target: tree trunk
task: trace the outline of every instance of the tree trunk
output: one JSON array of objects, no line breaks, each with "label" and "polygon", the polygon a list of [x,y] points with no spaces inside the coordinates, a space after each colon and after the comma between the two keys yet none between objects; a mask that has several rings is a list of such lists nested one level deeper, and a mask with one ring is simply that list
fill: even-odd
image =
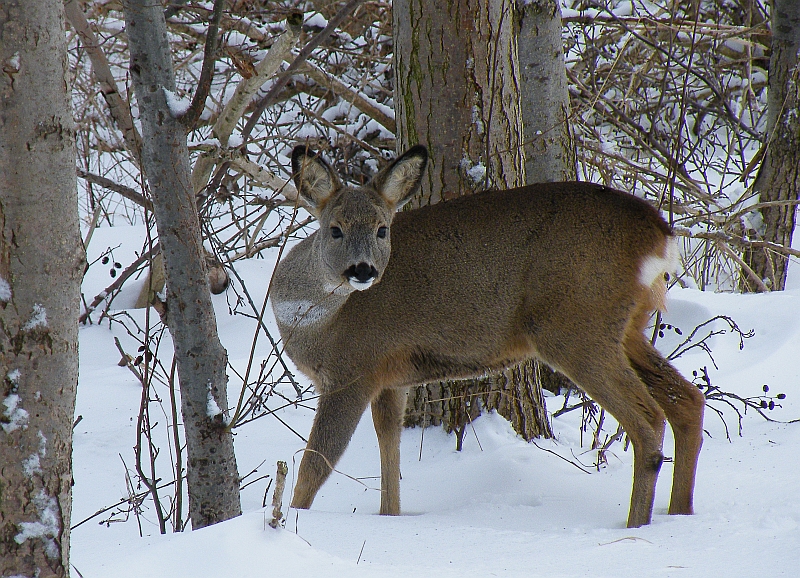
[{"label": "tree trunk", "polygon": [[[519,73],[514,26],[516,16],[512,0],[461,0],[445,3],[425,3],[414,0],[400,0],[393,3],[394,22],[395,94],[398,150],[419,143],[427,145],[430,155],[429,168],[420,193],[415,202],[419,206],[446,200],[487,188],[513,188],[524,184],[523,130],[519,94]],[[483,409],[495,409],[510,420],[525,439],[551,434],[540,389],[528,379],[534,371],[529,364],[492,377],[464,382],[447,382],[422,386],[411,393],[406,415],[406,426],[443,424],[447,430],[457,432],[460,446],[467,426]]]},{"label": "tree trunk", "polygon": [[231,433],[227,425],[227,355],[219,340],[207,277],[196,204],[192,186],[185,130],[168,103],[167,92],[175,92],[174,76],[161,3],[142,0],[125,0],[123,4],[131,57],[130,68],[141,119],[143,143],[142,164],[151,192],[161,248],[164,257],[167,288],[166,321],[173,339],[178,366],[182,410],[188,454],[187,482],[189,493],[189,513],[194,530],[240,515],[239,482]]},{"label": "tree trunk", "polygon": [[72,427],[78,372],[78,326],[80,286],[85,260],[79,232],[75,164],[75,132],[68,91],[68,72],[63,4],[45,0],[7,0],[0,5],[0,261],[0,457],[0,576],[68,577],[72,474],[71,461]]},{"label": "tree trunk", "polygon": [[555,182],[576,180],[576,154],[569,123],[570,105],[565,63],[562,44],[562,26],[559,0],[518,0],[518,49],[520,65],[520,81],[521,105],[524,128],[524,139],[526,183]]},{"label": "tree trunk", "polygon": [[[561,12],[558,0],[517,1],[521,105],[524,130],[524,143],[526,184],[577,180],[576,153],[569,123],[570,105],[565,63],[563,52]],[[555,393],[573,384],[564,376],[534,359],[532,363],[532,375],[537,376],[539,386]]]},{"label": "tree trunk", "polygon": [[[772,39],[768,87],[766,152],[754,184],[754,190],[758,192],[760,202],[777,202],[774,206],[760,208],[762,227],[755,239],[790,247],[795,224],[796,205],[791,203],[798,200],[800,189],[800,116],[797,111],[800,104],[800,83],[798,79],[798,51],[800,47],[800,4],[795,0],[772,0]],[[745,261],[766,285],[774,290],[783,290],[785,286],[788,260],[784,255],[765,248],[754,248],[745,253]],[[746,291],[757,291],[755,284],[742,274],[741,288]]]}]

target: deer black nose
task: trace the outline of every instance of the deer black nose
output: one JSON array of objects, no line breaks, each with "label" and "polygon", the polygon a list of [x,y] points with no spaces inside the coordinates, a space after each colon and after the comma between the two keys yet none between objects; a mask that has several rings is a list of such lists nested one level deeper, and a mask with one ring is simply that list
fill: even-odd
[{"label": "deer black nose", "polygon": [[365,283],[370,281],[378,276],[378,272],[375,267],[365,262],[361,262],[348,268],[345,274],[348,279],[354,280],[360,283]]}]

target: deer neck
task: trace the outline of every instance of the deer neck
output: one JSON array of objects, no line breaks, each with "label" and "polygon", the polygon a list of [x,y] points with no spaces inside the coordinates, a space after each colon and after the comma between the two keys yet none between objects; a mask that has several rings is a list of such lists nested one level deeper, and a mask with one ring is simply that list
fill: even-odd
[{"label": "deer neck", "polygon": [[317,331],[328,325],[346,301],[353,289],[340,285],[334,285],[325,281],[320,260],[315,254],[314,247],[310,245],[305,247],[297,246],[278,267],[292,271],[285,276],[289,282],[285,284],[279,282],[273,291],[272,304],[276,319],[281,326],[290,331]]}]

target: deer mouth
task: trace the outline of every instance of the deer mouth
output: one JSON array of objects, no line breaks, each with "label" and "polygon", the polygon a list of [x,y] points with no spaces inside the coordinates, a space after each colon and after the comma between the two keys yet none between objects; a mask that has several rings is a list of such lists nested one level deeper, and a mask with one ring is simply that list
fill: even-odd
[{"label": "deer mouth", "polygon": [[378,276],[378,272],[376,268],[368,263],[362,262],[357,265],[353,265],[345,271],[345,276],[352,287],[357,290],[362,291],[370,288],[374,283]]}]

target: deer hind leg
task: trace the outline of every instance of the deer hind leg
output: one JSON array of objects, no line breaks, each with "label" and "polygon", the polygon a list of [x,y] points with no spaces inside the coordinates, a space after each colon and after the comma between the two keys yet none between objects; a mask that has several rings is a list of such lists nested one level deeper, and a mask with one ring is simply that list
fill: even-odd
[{"label": "deer hind leg", "polygon": [[381,476],[381,496],[380,515],[400,515],[400,439],[402,427],[402,417],[406,400],[406,389],[385,389],[372,402],[371,406],[373,421],[378,440],[380,452]]},{"label": "deer hind leg", "polygon": [[657,477],[663,460],[662,447],[665,423],[665,416],[659,405],[633,370],[621,347],[603,345],[598,338],[597,343],[587,345],[580,351],[561,351],[557,355],[564,363],[556,363],[555,367],[559,368],[617,420],[623,427],[628,435],[634,449],[633,484],[627,527],[637,527],[651,523]]},{"label": "deer hind leg", "polygon": [[344,452],[370,399],[363,388],[356,385],[352,385],[325,393],[320,396],[312,428],[300,466],[291,506],[295,508],[309,509],[319,489],[329,476],[341,456]]},{"label": "deer hind leg", "polygon": [[651,345],[638,328],[627,334],[624,343],[626,353],[634,369],[663,410],[674,434],[675,444],[675,451],[673,481],[669,510],[669,514],[693,514],[693,494],[698,458],[702,442],[703,431],[702,426],[705,401],[702,392],[695,386],[682,377],[678,371]]}]

